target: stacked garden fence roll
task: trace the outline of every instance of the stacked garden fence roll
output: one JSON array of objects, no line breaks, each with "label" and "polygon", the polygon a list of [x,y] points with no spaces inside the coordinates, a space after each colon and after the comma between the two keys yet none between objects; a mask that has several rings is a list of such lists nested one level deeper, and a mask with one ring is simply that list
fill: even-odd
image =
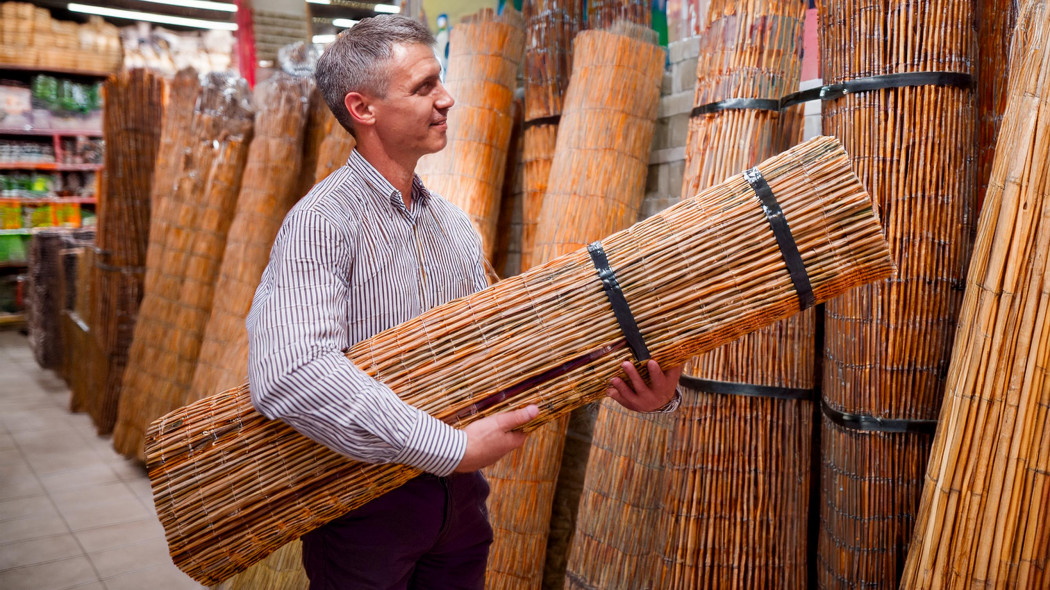
[{"label": "stacked garden fence roll", "polygon": [[976,197],[975,100],[971,69],[976,61],[972,3],[952,0],[919,4],[893,2],[874,5],[846,0],[819,2],[822,73],[825,83],[869,86],[831,95],[823,104],[823,132],[841,139],[856,171],[880,208],[885,232],[898,267],[897,278],[848,293],[826,304],[823,393],[822,465],[817,584],[823,588],[892,588],[898,585],[921,492],[923,470],[942,396],[971,242],[971,226]]}]

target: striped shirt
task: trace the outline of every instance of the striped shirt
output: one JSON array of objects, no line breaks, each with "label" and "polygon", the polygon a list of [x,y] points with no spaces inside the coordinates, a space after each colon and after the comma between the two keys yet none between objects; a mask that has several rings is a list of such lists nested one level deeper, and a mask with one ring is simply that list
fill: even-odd
[{"label": "striped shirt", "polygon": [[417,316],[433,307],[488,286],[479,237],[465,214],[440,196],[428,192],[417,175],[413,181],[411,210],[405,207],[401,194],[354,149],[345,165],[316,185],[288,214],[277,236],[246,322],[250,341],[249,376],[252,400],[258,411],[269,418],[283,420],[299,432],[341,454],[370,463],[400,462],[440,476],[453,472],[466,450],[466,434],[404,403],[391,389],[360,371],[342,352],[356,343]]}]

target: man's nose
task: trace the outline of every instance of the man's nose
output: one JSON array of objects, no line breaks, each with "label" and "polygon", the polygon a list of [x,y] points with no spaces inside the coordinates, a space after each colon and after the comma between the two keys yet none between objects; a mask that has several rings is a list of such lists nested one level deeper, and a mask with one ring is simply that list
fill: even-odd
[{"label": "man's nose", "polygon": [[439,82],[439,94],[438,99],[435,103],[436,109],[445,110],[450,108],[455,104],[455,99],[443,84]]}]

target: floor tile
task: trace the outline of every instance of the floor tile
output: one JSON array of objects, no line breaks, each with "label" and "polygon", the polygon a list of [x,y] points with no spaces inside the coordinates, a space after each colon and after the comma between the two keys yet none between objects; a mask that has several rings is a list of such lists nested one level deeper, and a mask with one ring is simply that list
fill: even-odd
[{"label": "floor tile", "polygon": [[[82,556],[70,558],[37,565],[21,567],[0,571],[0,588],[7,590],[64,590],[80,585],[97,582],[98,576],[88,559]],[[143,589],[149,587],[144,585]]]},{"label": "floor tile", "polygon": [[29,466],[19,457],[20,463],[10,463],[0,466],[0,501],[46,494],[44,489]]},{"label": "floor tile", "polygon": [[133,572],[129,572],[103,580],[107,590],[136,590],[153,589],[176,590],[201,590],[202,586],[180,571],[174,565],[166,566],[162,565]]},{"label": "floor tile", "polygon": [[38,478],[45,489],[50,493],[55,493],[80,489],[86,487],[121,483],[120,479],[110,466],[96,462],[89,462],[73,468],[41,474]]},{"label": "floor tile", "polygon": [[[68,533],[69,530],[64,520],[58,515],[47,515],[23,518],[3,522],[0,526],[0,544],[34,539]],[[1,583],[0,588],[4,588]]]},{"label": "floor tile", "polygon": [[46,495],[33,495],[20,498],[0,501],[0,526],[7,521],[31,517],[58,516],[58,511]]},{"label": "floor tile", "polygon": [[59,511],[73,531],[138,520],[150,517],[150,513],[124,483],[120,483],[95,486],[53,493],[52,497]]},{"label": "floor tile", "polygon": [[79,543],[72,534],[67,533],[58,535],[4,544],[0,546],[0,571],[16,567],[32,565],[83,555],[83,551]]},{"label": "floor tile", "polygon": [[153,568],[159,566],[174,566],[169,555],[166,542],[160,538],[152,538],[140,542],[95,553],[88,553],[88,557],[95,567],[99,575],[103,579],[115,577],[121,574]]},{"label": "floor tile", "polygon": [[84,549],[89,554],[124,546],[155,538],[164,538],[163,529],[159,522],[152,518],[138,520],[75,531],[74,534]]}]

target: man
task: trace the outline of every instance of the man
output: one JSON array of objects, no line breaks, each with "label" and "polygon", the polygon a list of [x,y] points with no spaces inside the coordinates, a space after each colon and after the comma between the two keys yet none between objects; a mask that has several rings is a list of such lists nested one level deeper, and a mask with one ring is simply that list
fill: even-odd
[{"label": "man", "polygon": [[[424,475],[303,537],[303,561],[313,590],[373,588],[482,588],[491,532],[484,504],[489,488],[478,471],[522,444],[525,436],[514,430],[538,415],[535,405],[481,419],[459,431],[403,403],[390,389],[359,371],[342,353],[353,344],[418,315],[432,307],[487,287],[479,238],[466,215],[439,196],[428,192],[414,172],[418,159],[446,146],[447,114],[455,102],[441,82],[431,34],[422,25],[398,15],[365,19],[336,40],[319,59],[315,78],[336,119],[356,137],[356,147],[344,166],[319,183],[289,212],[278,235],[247,320],[251,347],[249,373],[253,403],[268,418],[282,419],[303,434],[353,459],[376,463],[393,462],[420,468]],[[665,407],[674,395],[680,368],[665,372],[650,362],[651,386],[627,363],[626,379],[613,379],[609,394],[629,408],[648,412]]]}]

